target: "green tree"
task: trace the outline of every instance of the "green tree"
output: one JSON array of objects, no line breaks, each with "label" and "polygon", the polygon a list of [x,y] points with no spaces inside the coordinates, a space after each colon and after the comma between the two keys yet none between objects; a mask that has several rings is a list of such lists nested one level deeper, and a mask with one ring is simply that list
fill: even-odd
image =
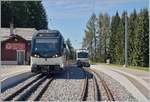
[{"label": "green tree", "polygon": [[4,27],[8,27],[9,25],[8,24],[12,21],[13,15],[12,9],[11,11],[12,6],[11,2],[7,2],[1,1],[1,26]]},{"label": "green tree", "polygon": [[66,41],[66,45],[69,51],[68,50],[69,54],[69,59],[74,59],[75,57],[75,51],[71,43],[70,39],[67,39]]},{"label": "green tree", "polygon": [[135,34],[136,34],[135,39],[135,50],[133,56],[134,57],[133,60],[133,65],[140,66],[148,66],[149,58],[149,41],[148,43],[149,39],[149,21],[148,23],[149,19],[148,10],[146,9],[142,9],[140,13],[139,12],[137,20],[138,22],[136,24],[136,29],[137,27]]},{"label": "green tree", "polygon": [[99,38],[98,42],[99,40],[98,46],[98,50],[99,56],[101,59],[100,60],[104,62],[105,62],[108,56],[109,43],[110,37],[110,18],[108,14],[106,12],[105,14],[101,14],[99,15],[98,24],[98,37],[99,35],[98,39]]},{"label": "green tree", "polygon": [[128,25],[128,64],[130,65],[134,65],[135,61],[134,60],[135,55],[136,56],[134,53],[136,53],[135,46],[136,48],[135,44],[136,38],[137,22],[137,14],[135,8],[134,10],[130,15]]},{"label": "green tree", "polygon": [[46,13],[44,8],[41,2],[42,1],[2,1],[1,12],[2,17],[1,19],[2,23],[2,27],[9,27],[10,22],[13,22],[15,27],[23,27],[27,28],[29,27],[33,27],[37,29],[47,29],[48,25]]},{"label": "green tree", "polygon": [[118,13],[117,11],[115,16],[112,16],[111,25],[111,30],[110,41],[109,45],[110,43],[109,54],[110,52],[111,61],[112,63],[116,63],[116,55],[117,55],[115,51],[115,47],[117,42],[116,39],[118,37],[116,37],[118,26],[120,22],[120,17]]},{"label": "green tree", "polygon": [[[92,15],[89,20],[85,31],[85,37],[83,38],[83,42],[82,47],[88,47],[91,58],[93,57],[94,48],[93,45],[93,39],[94,31],[93,29],[94,27],[96,28],[98,32],[97,49],[97,58],[102,60],[105,61],[108,56],[109,58],[109,54],[110,54],[111,62],[113,63],[120,64],[124,64],[124,57],[125,37],[125,15],[127,12],[123,11],[121,18],[118,13],[117,11],[115,16],[112,16],[110,30],[109,27],[109,16],[106,14],[100,14],[98,20],[98,27],[97,29],[94,24],[95,21],[93,20],[97,17]],[[136,13],[136,10],[133,11],[128,18],[128,63],[129,65],[140,66],[148,66],[149,60],[149,16],[148,11],[147,9],[143,9],[139,12],[141,13]]]},{"label": "green tree", "polygon": [[97,28],[95,26],[96,20],[96,16],[97,15],[93,14],[92,15],[88,21],[87,26],[86,24],[85,36],[82,43],[82,46],[88,48],[89,49],[89,53],[90,59],[94,60],[93,59],[94,53],[94,41],[93,36],[94,38],[94,32],[96,31],[93,31]]},{"label": "green tree", "polygon": [[125,42],[124,44],[125,40],[124,41],[125,37],[124,34],[125,36],[125,18],[126,12],[123,12],[122,16],[119,23],[115,38],[116,40],[115,52],[116,56],[115,55],[116,59],[116,63],[119,64],[124,64],[124,50],[125,44],[124,46]]}]

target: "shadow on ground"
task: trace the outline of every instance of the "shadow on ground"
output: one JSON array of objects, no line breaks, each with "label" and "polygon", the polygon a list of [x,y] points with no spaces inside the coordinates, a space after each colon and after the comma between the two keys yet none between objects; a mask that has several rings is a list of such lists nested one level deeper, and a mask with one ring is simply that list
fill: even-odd
[{"label": "shadow on ground", "polygon": [[[69,65],[65,67],[65,70],[60,73],[56,74],[55,75],[56,79],[69,79],[67,80],[72,79],[85,79],[85,76],[82,68],[78,67],[74,64],[70,65]],[[92,74],[86,71],[86,73],[88,76],[88,78],[92,78],[93,77]]]}]

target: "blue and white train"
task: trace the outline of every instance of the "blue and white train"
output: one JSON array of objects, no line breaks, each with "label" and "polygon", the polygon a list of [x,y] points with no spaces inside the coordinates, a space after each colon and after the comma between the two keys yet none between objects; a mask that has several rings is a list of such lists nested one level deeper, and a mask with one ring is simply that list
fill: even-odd
[{"label": "blue and white train", "polygon": [[88,50],[86,49],[77,49],[76,52],[76,62],[78,67],[90,67],[89,59]]},{"label": "blue and white train", "polygon": [[63,69],[64,69],[65,55],[65,45],[63,37],[59,31],[57,30],[39,30],[33,35],[31,45],[31,72],[37,73],[35,72],[50,73],[56,73]]}]

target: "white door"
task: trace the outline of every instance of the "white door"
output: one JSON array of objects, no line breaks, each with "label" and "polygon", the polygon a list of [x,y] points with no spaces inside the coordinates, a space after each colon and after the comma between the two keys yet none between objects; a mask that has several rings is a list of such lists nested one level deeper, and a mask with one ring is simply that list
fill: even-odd
[{"label": "white door", "polygon": [[19,65],[21,65],[25,64],[25,51],[23,50],[17,50],[17,61]]}]

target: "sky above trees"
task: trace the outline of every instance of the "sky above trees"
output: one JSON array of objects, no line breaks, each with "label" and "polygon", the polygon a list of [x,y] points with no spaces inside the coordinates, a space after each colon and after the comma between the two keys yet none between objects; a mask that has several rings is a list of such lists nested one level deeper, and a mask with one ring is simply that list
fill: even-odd
[{"label": "sky above trees", "polygon": [[132,9],[136,9],[137,12],[140,12],[140,9],[144,8],[148,8],[149,0],[43,0],[42,2],[47,14],[48,18],[48,25],[50,29],[57,29],[61,31],[65,38],[65,39],[69,38],[71,40],[72,44],[75,48],[80,48],[82,44],[81,43],[83,39],[84,35],[85,27],[86,29],[86,24],[88,20],[92,14],[92,12],[95,12],[97,16],[101,13],[108,13],[110,17],[113,15],[115,15],[116,11],[118,11],[120,15],[125,9],[128,13],[128,15],[134,10]]}]

